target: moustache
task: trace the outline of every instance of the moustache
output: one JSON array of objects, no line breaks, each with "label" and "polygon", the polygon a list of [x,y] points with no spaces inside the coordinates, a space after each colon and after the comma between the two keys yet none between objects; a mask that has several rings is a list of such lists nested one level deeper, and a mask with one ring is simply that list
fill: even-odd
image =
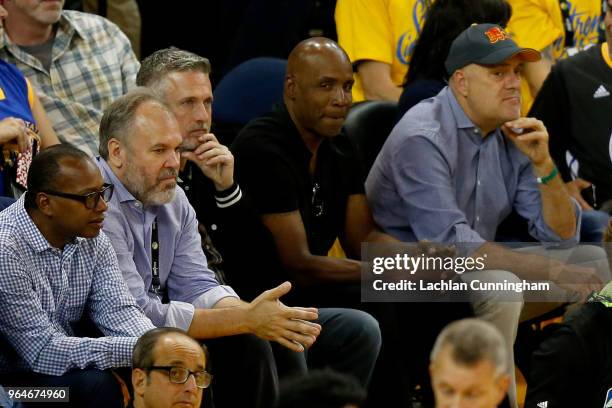
[{"label": "moustache", "polygon": [[210,131],[210,126],[205,124],[201,125],[199,125],[189,128],[188,131],[190,133],[196,131],[204,131],[205,133],[209,133]]},{"label": "moustache", "polygon": [[167,168],[169,169],[163,169],[160,173],[158,177],[158,180],[160,180],[172,177],[177,178],[178,176],[178,170],[171,168]]}]

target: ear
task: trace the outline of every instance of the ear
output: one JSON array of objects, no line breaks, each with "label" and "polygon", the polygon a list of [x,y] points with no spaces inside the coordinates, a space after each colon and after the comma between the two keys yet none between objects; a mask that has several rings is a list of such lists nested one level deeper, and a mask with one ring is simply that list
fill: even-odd
[{"label": "ear", "polygon": [[458,94],[464,97],[467,97],[468,91],[468,77],[463,69],[459,69],[454,72],[451,78],[452,83],[454,88]]},{"label": "ear", "polygon": [[497,381],[497,393],[498,391],[497,400],[497,405],[501,404],[502,401],[507,393],[510,383],[510,378],[508,374],[502,374]]},{"label": "ear", "polygon": [[143,370],[138,368],[132,369],[132,385],[134,389],[134,395],[137,395],[141,397],[143,396],[145,391],[147,380],[147,373]]},{"label": "ear", "polygon": [[47,216],[51,216],[53,215],[53,211],[51,207],[51,203],[48,195],[44,193],[38,192],[35,198],[36,205],[37,203],[38,210]]},{"label": "ear", "polygon": [[294,75],[287,75],[285,79],[285,94],[289,99],[294,100],[296,96],[296,89],[297,85],[293,76]]},{"label": "ear", "polygon": [[116,168],[122,168],[125,163],[125,146],[122,145],[120,141],[112,137],[108,142],[108,160],[109,164]]}]

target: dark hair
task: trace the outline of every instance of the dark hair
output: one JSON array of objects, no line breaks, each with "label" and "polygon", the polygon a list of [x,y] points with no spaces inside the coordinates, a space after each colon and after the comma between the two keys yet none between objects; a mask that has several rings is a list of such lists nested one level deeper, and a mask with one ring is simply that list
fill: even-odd
[{"label": "dark hair", "polygon": [[172,72],[195,71],[199,71],[209,75],[211,71],[211,66],[209,60],[194,53],[176,48],[177,47],[171,47],[156,51],[144,59],[141,64],[136,80],[138,86],[154,87],[164,76]]},{"label": "dark hair", "polygon": [[161,327],[149,330],[139,338],[134,347],[132,359],[132,368],[139,368],[144,369],[154,365],[154,353],[155,347],[159,339],[169,334],[173,334],[186,337],[202,347],[206,358],[206,363],[208,366],[208,355],[206,347],[190,337],[184,330],[172,327]]},{"label": "dark hair", "polygon": [[407,74],[404,81],[404,85],[410,84],[418,79],[429,79],[444,80],[448,77],[444,64],[453,40],[463,31],[474,23],[493,23],[505,27],[510,19],[512,12],[510,4],[505,0],[435,0],[426,13],[425,23],[413,50]]},{"label": "dark hair", "polygon": [[357,380],[350,376],[336,372],[330,369],[312,370],[306,374],[294,377],[281,382],[279,394],[279,398],[276,408],[341,408],[348,404],[353,404],[360,406],[366,400],[366,393]]},{"label": "dark hair", "polygon": [[67,144],[59,144],[48,147],[34,157],[28,171],[27,182],[27,190],[25,194],[24,203],[25,208],[30,209],[38,208],[36,201],[37,194],[46,190],[51,190],[55,189],[56,183],[61,176],[61,163],[62,159],[69,157],[78,160],[93,160],[86,153],[71,145]]},{"label": "dark hair", "polygon": [[149,89],[142,87],[137,87],[126,94],[113,101],[111,105],[105,110],[99,126],[99,155],[107,161],[109,153],[108,148],[108,143],[111,138],[115,138],[125,144],[128,142],[130,130],[133,123],[135,114],[138,108],[146,102],[152,101],[160,105],[172,114],[170,109],[163,99]]}]

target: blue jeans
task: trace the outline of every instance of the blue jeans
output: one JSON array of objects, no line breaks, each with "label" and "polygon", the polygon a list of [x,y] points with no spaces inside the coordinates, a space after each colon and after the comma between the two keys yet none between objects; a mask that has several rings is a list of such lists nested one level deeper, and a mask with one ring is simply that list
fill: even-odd
[{"label": "blue jeans", "polygon": [[296,353],[276,343],[272,343],[275,357],[280,376],[307,372],[308,368],[318,368],[329,367],[344,374],[353,375],[365,388],[369,384],[382,342],[378,321],[366,312],[353,309],[335,308],[320,308],[318,322],[322,327],[322,331],[313,346],[303,353]]},{"label": "blue jeans", "polygon": [[606,212],[595,210],[583,210],[582,215],[581,227],[580,242],[601,243],[603,238],[603,232],[607,227],[610,216]]}]

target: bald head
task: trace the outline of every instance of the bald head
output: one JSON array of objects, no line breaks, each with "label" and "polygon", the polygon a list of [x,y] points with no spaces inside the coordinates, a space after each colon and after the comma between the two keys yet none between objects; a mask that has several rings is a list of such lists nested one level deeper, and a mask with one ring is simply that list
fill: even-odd
[{"label": "bald head", "polygon": [[329,59],[334,61],[339,64],[345,64],[349,67],[351,66],[350,59],[346,53],[335,41],[322,37],[314,37],[302,41],[295,46],[288,57],[287,76],[298,74],[302,71],[310,69],[310,65],[321,59]]},{"label": "bald head", "polygon": [[310,138],[332,137],[337,135],[340,131],[349,108],[352,102],[351,93],[353,82],[352,66],[346,53],[337,43],[329,39],[320,37],[315,37],[300,42],[289,55],[284,90],[284,101],[292,118],[303,137]]}]

